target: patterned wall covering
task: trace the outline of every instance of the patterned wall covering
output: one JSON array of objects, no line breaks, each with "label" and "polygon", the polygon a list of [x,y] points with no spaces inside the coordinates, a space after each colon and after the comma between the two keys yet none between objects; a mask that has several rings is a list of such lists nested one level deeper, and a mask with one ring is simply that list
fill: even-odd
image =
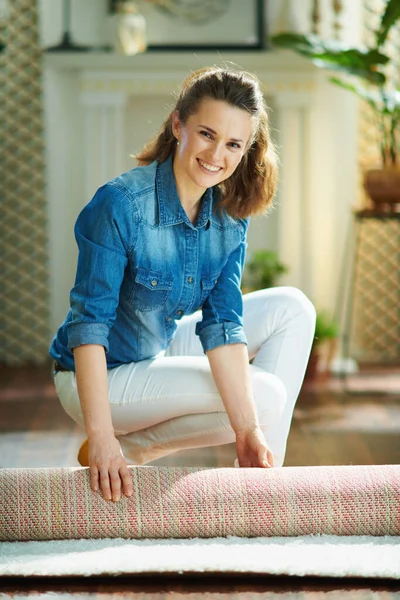
[{"label": "patterned wall covering", "polygon": [[359,240],[357,256],[356,285],[354,297],[354,329],[351,336],[353,344],[350,354],[361,361],[374,363],[397,362],[400,358],[400,219],[390,218],[385,219],[373,218],[366,218],[359,221]]},{"label": "patterned wall covering", "polygon": [[8,3],[8,15],[2,31],[6,46],[1,56],[1,83],[3,102],[0,126],[2,139],[0,161],[1,200],[0,245],[2,287],[0,363],[15,365],[30,363],[42,363],[46,361],[49,338],[49,304],[47,231],[44,174],[41,63],[41,55],[39,44],[36,0],[14,0]]}]

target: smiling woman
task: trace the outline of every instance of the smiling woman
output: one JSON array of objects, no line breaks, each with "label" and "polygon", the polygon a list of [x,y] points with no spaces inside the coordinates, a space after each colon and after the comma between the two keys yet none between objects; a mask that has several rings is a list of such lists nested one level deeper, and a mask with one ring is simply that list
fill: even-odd
[{"label": "smiling woman", "polygon": [[74,229],[79,251],[75,284],[70,294],[71,307],[49,350],[56,362],[54,372],[56,391],[65,410],[89,435],[78,456],[81,465],[89,466],[92,490],[101,488],[106,499],[119,500],[122,491],[128,496],[132,494],[132,478],[126,463],[143,464],[182,449],[219,445],[235,442],[240,467],[282,467],[295,402],[299,393],[313,339],[315,323],[315,309],[301,291],[290,287],[262,290],[242,296],[240,285],[246,253],[249,216],[267,211],[272,201],[277,179],[275,150],[270,138],[266,106],[256,77],[238,69],[218,66],[196,70],[183,83],[175,106],[156,137],[136,157],[140,165],[103,185],[79,215]]}]

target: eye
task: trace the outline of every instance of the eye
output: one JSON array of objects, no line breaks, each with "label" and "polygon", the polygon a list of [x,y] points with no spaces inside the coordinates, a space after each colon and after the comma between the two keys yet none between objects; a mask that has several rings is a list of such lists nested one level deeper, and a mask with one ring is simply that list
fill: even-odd
[{"label": "eye", "polygon": [[201,129],[200,134],[205,136],[209,138],[210,139],[212,139],[212,136],[208,131],[202,130]]},{"label": "eye", "polygon": [[235,142],[230,142],[231,147],[233,147],[235,149],[239,149],[241,148],[240,144],[239,144]]}]

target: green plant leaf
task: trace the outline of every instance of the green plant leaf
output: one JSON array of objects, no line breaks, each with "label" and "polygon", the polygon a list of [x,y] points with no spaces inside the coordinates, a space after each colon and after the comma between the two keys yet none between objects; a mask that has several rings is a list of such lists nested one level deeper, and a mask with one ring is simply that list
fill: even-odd
[{"label": "green plant leaf", "polygon": [[333,339],[339,336],[339,326],[337,322],[325,311],[317,311],[316,321],[315,336],[313,344],[317,345],[328,339]]},{"label": "green plant leaf", "polygon": [[310,36],[288,32],[283,33],[272,36],[271,40],[276,46],[290,49],[310,59],[317,67],[322,68],[341,71],[365,79],[371,83],[381,85],[385,83],[386,79],[385,75],[376,69],[377,66],[384,66],[390,61],[389,57],[375,49],[370,49],[366,50],[355,48],[351,48],[335,41],[329,41],[325,42],[316,36]]},{"label": "green plant leaf", "polygon": [[366,70],[377,65],[384,65],[389,62],[390,58],[374,49],[366,51],[354,48],[350,48],[339,50],[332,50],[328,48],[324,53],[315,53],[314,56],[327,62],[351,69],[362,69]]},{"label": "green plant leaf", "polygon": [[271,40],[274,45],[284,48],[308,51],[318,52],[324,49],[323,42],[316,36],[300,34],[292,32],[283,32],[272,36],[271,35]]},{"label": "green plant leaf", "polygon": [[359,68],[355,67],[351,67],[337,63],[336,64],[330,61],[317,59],[313,59],[313,64],[318,67],[330,70],[339,71],[365,80],[369,83],[380,86],[384,85],[386,82],[386,76],[382,73],[378,71],[371,69],[365,69],[361,67]]},{"label": "green plant leaf", "polygon": [[354,85],[351,84],[335,77],[331,77],[330,80],[334,84],[354,93],[362,99],[366,101],[372,108],[379,111],[379,101],[380,95],[375,91],[369,90],[365,88]]},{"label": "green plant leaf", "polygon": [[277,254],[275,251],[261,249],[253,252],[249,257],[245,267],[245,274],[249,284],[255,289],[264,289],[276,285],[279,276],[288,272],[288,268],[285,264],[281,263]]},{"label": "green plant leaf", "polygon": [[271,41],[275,46],[290,49],[310,60],[316,67],[361,79],[364,85],[357,85],[337,77],[331,77],[330,81],[339,86],[350,91],[368,103],[374,111],[379,131],[379,138],[378,142],[383,164],[397,164],[397,155],[399,151],[400,131],[400,90],[392,90],[393,78],[390,71],[384,68],[389,65],[397,66],[396,58],[392,59],[380,51],[381,46],[387,38],[390,30],[400,18],[400,0],[388,0],[385,5],[379,29],[376,33],[376,43],[365,49],[350,47],[336,40],[322,40],[318,36],[301,34],[290,32],[285,32],[272,36]]},{"label": "green plant leaf", "polygon": [[342,43],[332,40],[323,41],[318,36],[300,34],[289,32],[284,32],[273,36],[272,35],[271,40],[276,46],[306,53],[309,57],[323,58],[327,61],[355,68],[360,67],[365,67],[377,65],[384,65],[388,63],[389,57],[382,53],[377,49],[369,49],[365,50],[357,48],[352,48]]},{"label": "green plant leaf", "polygon": [[386,5],[385,11],[382,17],[380,25],[378,30],[376,34],[376,42],[378,47],[382,46],[386,40],[387,37],[390,30],[400,17],[400,4],[399,0],[389,0]]}]

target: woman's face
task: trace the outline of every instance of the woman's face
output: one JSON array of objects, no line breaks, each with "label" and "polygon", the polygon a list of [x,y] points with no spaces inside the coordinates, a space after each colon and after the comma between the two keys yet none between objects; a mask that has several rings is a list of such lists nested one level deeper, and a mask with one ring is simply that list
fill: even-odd
[{"label": "woman's face", "polygon": [[196,194],[200,197],[204,193],[205,189],[216,185],[229,178],[237,167],[245,152],[252,133],[252,119],[248,112],[233,106],[223,101],[206,98],[201,101],[198,111],[189,117],[185,124],[180,123],[177,111],[173,117],[173,132],[179,144],[176,149],[174,161],[174,172],[179,186],[187,192]]}]

